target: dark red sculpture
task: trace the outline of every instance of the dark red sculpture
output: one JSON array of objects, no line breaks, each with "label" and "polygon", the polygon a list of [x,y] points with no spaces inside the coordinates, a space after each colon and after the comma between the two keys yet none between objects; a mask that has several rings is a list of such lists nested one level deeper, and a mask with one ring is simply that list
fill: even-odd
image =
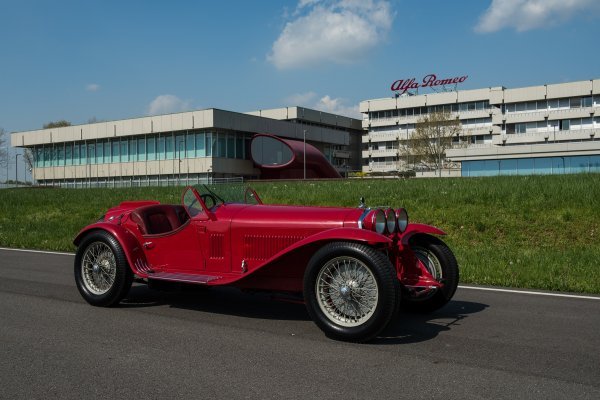
[{"label": "dark red sculpture", "polygon": [[251,152],[253,160],[261,171],[261,179],[296,179],[341,178],[341,176],[318,149],[310,144],[301,141],[285,139],[270,135],[261,134],[254,136],[251,145]]}]

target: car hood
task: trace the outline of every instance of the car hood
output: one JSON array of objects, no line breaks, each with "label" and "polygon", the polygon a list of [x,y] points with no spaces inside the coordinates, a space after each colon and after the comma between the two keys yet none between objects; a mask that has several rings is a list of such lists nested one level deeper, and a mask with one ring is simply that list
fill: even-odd
[{"label": "car hood", "polygon": [[[311,229],[321,230],[345,227],[358,227],[358,220],[362,214],[363,210],[356,208],[327,207],[291,206],[279,205],[257,205],[253,206],[247,206],[237,210],[231,217],[232,226],[243,227],[241,226],[256,227],[262,226],[267,227],[289,229]],[[227,206],[222,209],[226,212]]]}]

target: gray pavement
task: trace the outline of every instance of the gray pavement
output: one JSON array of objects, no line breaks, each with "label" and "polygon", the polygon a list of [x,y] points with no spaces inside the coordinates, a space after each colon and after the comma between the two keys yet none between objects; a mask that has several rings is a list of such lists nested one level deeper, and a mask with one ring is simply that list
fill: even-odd
[{"label": "gray pavement", "polygon": [[374,343],[358,345],[328,340],[308,317],[303,305],[271,301],[267,296],[249,295],[227,288],[181,293],[152,292],[144,286],[135,286],[122,306],[111,310],[91,307],[79,296],[73,281],[73,256],[0,250],[0,399],[150,398],[304,399],[308,398],[379,399],[419,398],[430,399],[486,399],[490,398],[531,399],[600,399],[600,301],[459,289],[453,302],[436,313],[425,316],[403,313]]}]

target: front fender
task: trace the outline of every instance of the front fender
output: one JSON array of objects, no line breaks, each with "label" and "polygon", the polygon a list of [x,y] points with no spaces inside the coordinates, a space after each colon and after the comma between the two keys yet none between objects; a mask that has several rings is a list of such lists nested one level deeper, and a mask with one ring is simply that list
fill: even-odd
[{"label": "front fender", "polygon": [[276,261],[283,256],[304,247],[320,242],[337,241],[335,240],[348,241],[357,241],[371,245],[380,244],[389,246],[394,242],[389,238],[372,231],[356,228],[336,228],[324,231],[323,231],[305,238],[280,251],[255,268],[255,271],[263,267]]},{"label": "front fender", "polygon": [[438,235],[442,236],[447,234],[440,229],[436,227],[424,224],[412,223],[408,225],[406,230],[401,237],[401,242],[403,245],[407,245],[411,237],[417,234],[425,234]]},{"label": "front fender", "polygon": [[303,288],[303,277],[306,266],[318,246],[333,241],[353,241],[373,246],[377,245],[390,248],[393,246],[393,240],[387,237],[368,230],[357,228],[335,228],[311,235],[283,249],[259,264],[251,267],[247,274],[240,276],[236,285],[243,288],[262,289],[295,292],[301,292]]},{"label": "front fender", "polygon": [[120,244],[125,254],[130,267],[134,273],[138,273],[147,266],[147,261],[144,253],[142,247],[133,233],[124,228],[123,226],[105,222],[97,222],[86,227],[80,231],[73,241],[74,245],[78,246],[86,235],[93,231],[100,230],[104,230],[113,236]]}]

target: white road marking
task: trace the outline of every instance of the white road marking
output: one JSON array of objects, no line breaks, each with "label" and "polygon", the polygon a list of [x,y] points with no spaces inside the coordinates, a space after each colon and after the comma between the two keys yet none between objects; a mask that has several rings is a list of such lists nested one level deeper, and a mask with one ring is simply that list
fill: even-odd
[{"label": "white road marking", "polygon": [[72,253],[63,252],[45,251],[38,250],[22,249],[8,248],[0,247],[0,250],[12,251],[25,252],[38,253],[45,254],[66,255],[74,256],[76,254]]},{"label": "white road marking", "polygon": [[583,299],[600,300],[600,297],[589,296],[579,295],[565,294],[553,292],[545,292],[531,291],[515,289],[491,288],[487,287],[483,287],[467,286],[459,285],[458,288],[462,289],[466,289],[486,291],[500,292],[522,294],[535,295],[557,297],[570,298]]},{"label": "white road marking", "polygon": [[[471,286],[460,285],[457,287],[461,289],[476,290],[498,292],[534,295],[555,297],[572,298],[579,299],[600,300],[600,296],[591,296],[579,295],[565,294],[553,292],[530,291],[526,290],[512,289],[495,288]],[[0,250],[26,252],[46,254],[65,255],[74,256],[74,253],[60,252],[47,251],[23,249],[5,248],[0,246]]]}]

